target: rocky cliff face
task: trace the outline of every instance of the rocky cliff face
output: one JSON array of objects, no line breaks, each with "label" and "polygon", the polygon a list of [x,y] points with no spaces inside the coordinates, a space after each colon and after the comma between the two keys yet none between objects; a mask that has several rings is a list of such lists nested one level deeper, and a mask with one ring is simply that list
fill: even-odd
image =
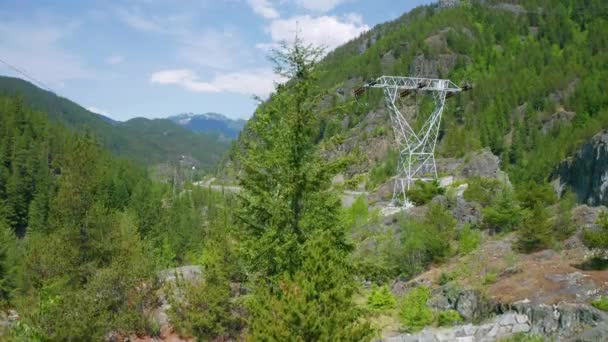
[{"label": "rocky cliff face", "polygon": [[589,205],[595,206],[600,205],[608,205],[608,130],[603,130],[587,142],[575,155],[561,163],[552,177],[554,186],[560,194],[569,188],[575,193],[580,201]]}]

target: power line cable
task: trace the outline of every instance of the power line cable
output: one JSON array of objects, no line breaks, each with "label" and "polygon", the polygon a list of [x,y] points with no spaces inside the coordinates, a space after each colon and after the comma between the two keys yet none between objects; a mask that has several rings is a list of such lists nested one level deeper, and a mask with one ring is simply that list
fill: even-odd
[{"label": "power line cable", "polygon": [[0,58],[0,63],[1,63],[20,74],[29,80],[48,91],[55,93],[51,88],[44,83],[35,78],[31,76],[21,68],[18,67]]}]

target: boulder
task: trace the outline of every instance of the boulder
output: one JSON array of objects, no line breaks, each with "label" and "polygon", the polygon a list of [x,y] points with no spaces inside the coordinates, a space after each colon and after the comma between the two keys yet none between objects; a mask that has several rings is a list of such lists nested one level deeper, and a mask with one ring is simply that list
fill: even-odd
[{"label": "boulder", "polygon": [[[435,57],[426,56],[421,54],[414,58],[410,67],[410,74],[419,77],[437,78],[450,72],[456,65],[458,57],[456,54],[441,54]],[[437,39],[433,35],[431,43],[437,45]],[[434,47],[439,49],[440,47]]]},{"label": "boulder", "polygon": [[481,205],[475,202],[468,202],[461,195],[456,197],[456,200],[454,205],[451,209],[453,216],[457,221],[457,229],[467,224],[475,224],[481,221],[482,217],[482,209]]},{"label": "boulder", "polygon": [[562,110],[552,115],[549,120],[544,123],[541,130],[543,134],[547,134],[554,128],[564,124],[569,124],[576,114],[573,112],[564,111]]},{"label": "boulder", "polygon": [[491,316],[496,309],[496,305],[483,296],[479,291],[468,289],[460,289],[451,284],[446,284],[435,291],[433,297],[430,299],[428,304],[435,309],[440,310],[457,310],[466,322],[478,321]]},{"label": "boulder", "polygon": [[500,159],[487,149],[485,149],[480,152],[473,154],[469,159],[469,161],[464,164],[460,174],[461,177],[466,178],[474,177],[497,178],[501,175],[500,164]]},{"label": "boulder", "polygon": [[189,282],[200,281],[202,278],[202,267],[198,265],[192,265],[188,266],[184,266],[176,268],[168,269],[159,272],[158,275],[159,280],[163,283],[175,282],[177,280],[181,280]]},{"label": "boulder", "polygon": [[188,265],[190,266],[185,266],[163,270],[158,272],[157,276],[161,284],[163,285],[157,294],[159,299],[159,305],[152,310],[152,317],[161,329],[169,329],[170,323],[168,313],[171,307],[170,301],[175,300],[182,301],[184,296],[183,292],[178,285],[182,283],[193,283],[200,282],[203,278],[202,272],[203,270],[201,266],[195,265]]}]

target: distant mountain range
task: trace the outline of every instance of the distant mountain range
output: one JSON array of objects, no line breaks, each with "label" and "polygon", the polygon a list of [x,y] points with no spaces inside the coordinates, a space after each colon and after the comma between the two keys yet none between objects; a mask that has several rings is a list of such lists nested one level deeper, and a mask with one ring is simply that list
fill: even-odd
[{"label": "distant mountain range", "polygon": [[29,82],[18,78],[0,76],[0,96],[21,96],[25,105],[45,113],[52,120],[78,131],[87,131],[96,136],[100,143],[112,152],[118,155],[127,157],[143,164],[150,165],[175,161],[186,156],[195,159],[201,168],[209,169],[215,165],[229,148],[229,143],[226,138],[235,137],[238,125],[231,120],[218,117],[208,122],[220,127],[218,130],[210,129],[206,130],[198,125],[199,119],[195,119],[197,129],[183,126],[168,119],[156,119],[136,118],[123,122],[115,121],[107,117],[90,111],[72,101],[40,88]]},{"label": "distant mountain range", "polygon": [[177,115],[168,117],[168,119],[189,130],[200,133],[219,133],[224,137],[231,140],[237,138],[239,133],[245,125],[247,121],[242,119],[234,120],[227,117],[221,114],[215,113],[193,114],[195,113],[183,113]]}]

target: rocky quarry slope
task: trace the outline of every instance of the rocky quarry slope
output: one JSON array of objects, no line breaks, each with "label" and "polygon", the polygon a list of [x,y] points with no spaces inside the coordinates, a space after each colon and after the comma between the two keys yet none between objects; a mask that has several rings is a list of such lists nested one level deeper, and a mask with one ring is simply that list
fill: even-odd
[{"label": "rocky quarry slope", "polygon": [[[435,328],[430,327],[413,334],[401,332],[398,322],[385,324],[382,333],[384,341],[396,342],[425,341],[494,341],[524,334],[531,334],[558,341],[608,341],[608,315],[588,304],[596,297],[608,295],[608,271],[594,269],[586,265],[593,253],[581,243],[582,232],[586,229],[595,229],[598,216],[606,207],[594,207],[583,204],[572,208],[571,213],[576,232],[559,248],[543,250],[532,254],[521,254],[516,251],[516,234],[497,235],[485,233],[481,246],[471,254],[453,257],[447,262],[433,267],[412,279],[402,280],[398,278],[392,282],[391,290],[396,297],[403,297],[413,288],[424,286],[431,289],[432,296],[427,304],[436,311],[455,310],[464,320],[463,324],[452,327]],[[467,224],[476,224],[482,221],[482,209],[477,203],[467,201],[462,194],[462,189],[466,189],[469,177],[498,178],[508,183],[508,178],[500,169],[499,159],[486,149],[462,159],[439,159],[438,165],[442,172],[449,174],[450,182],[458,182],[456,198],[448,200],[442,195],[434,197],[433,201],[446,207],[457,221],[457,230]],[[585,165],[590,168],[577,169],[581,174],[607,172],[608,168],[598,163],[584,163],[584,158],[606,158],[605,142],[606,134],[602,133],[595,137],[581,149],[573,161],[566,161],[564,165]],[[372,228],[390,230],[397,240],[401,233],[398,220],[392,216],[383,218],[383,227]],[[423,217],[427,210],[428,204],[410,209],[405,215],[410,218]],[[367,242],[371,249],[376,248],[376,243]],[[602,150],[589,155],[593,149]]]}]

